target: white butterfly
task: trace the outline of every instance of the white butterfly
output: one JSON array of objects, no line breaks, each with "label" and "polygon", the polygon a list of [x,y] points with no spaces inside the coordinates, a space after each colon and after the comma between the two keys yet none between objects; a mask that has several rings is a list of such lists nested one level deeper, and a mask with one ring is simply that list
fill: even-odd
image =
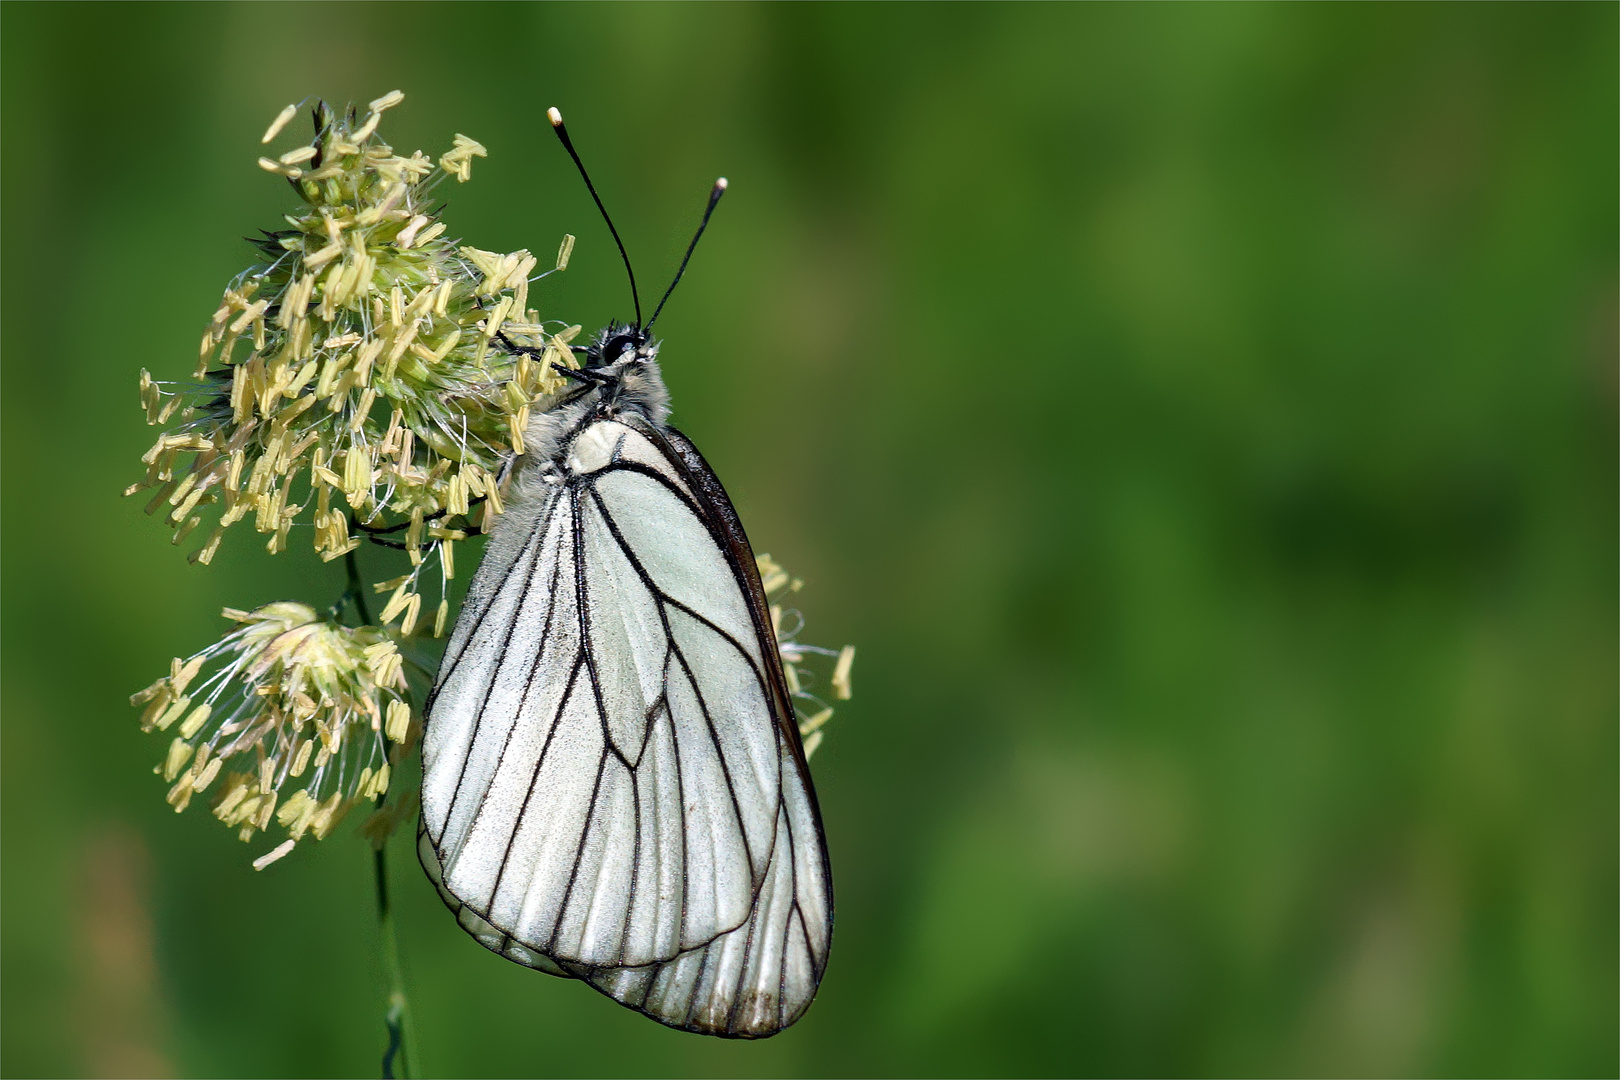
[{"label": "white butterfly", "polygon": [[531,421],[506,510],[498,519],[450,641],[425,712],[420,858],[463,928],[501,956],[550,973],[582,979],[623,1004],[676,1028],[731,1037],[766,1037],[793,1023],[808,1009],[826,965],[833,921],[831,882],[819,813],[754,556],[736,513],[714,473],[687,439],[665,423],[669,405],[653,342],[642,327],[613,324],[598,335],[562,404]]}]

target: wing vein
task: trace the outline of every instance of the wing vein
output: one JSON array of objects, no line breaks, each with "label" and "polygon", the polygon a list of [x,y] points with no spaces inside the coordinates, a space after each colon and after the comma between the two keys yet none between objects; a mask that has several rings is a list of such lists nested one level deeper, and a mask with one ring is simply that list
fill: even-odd
[{"label": "wing vein", "polygon": [[[437,843],[441,843],[459,803],[468,765],[484,720],[495,679],[499,672],[499,661],[490,676],[490,685],[486,687],[461,764],[453,793],[445,813],[444,820]],[[520,700],[519,714],[533,689],[534,676],[544,652],[551,628],[551,622],[555,609],[556,583],[560,571],[561,561],[560,552],[549,586],[552,603],[548,605],[545,623],[540,636],[540,644],[531,663],[523,696]],[[506,631],[501,653],[503,657],[517,626],[520,615],[533,583],[533,568],[545,546],[542,538],[530,560],[530,573],[514,609],[513,619]],[[491,781],[480,798],[479,812],[474,814],[474,822],[482,810],[494,785],[494,777],[499,774],[516,727],[515,722],[508,730],[495,766],[491,773]],[[543,538],[544,532],[537,527],[537,534]],[[514,568],[519,560],[514,560]]]},{"label": "wing vein", "polygon": [[[694,609],[667,594],[658,586],[623,536],[601,496],[593,484],[591,494],[612,536],[648,589],[663,604],[668,604],[702,624],[722,638],[738,652],[749,666],[755,679],[759,682],[767,700],[771,697],[762,674],[745,647],[731,634]],[[768,652],[777,647],[773,640],[760,643],[768,646]]]},{"label": "wing vein", "polygon": [[[723,776],[749,865],[751,899],[756,904],[765,878],[763,872],[755,879],[753,849],[728,761],[701,687],[676,639],[663,608],[665,604],[675,607],[728,641],[745,660],[766,701],[770,700],[769,689],[746,652],[731,636],[697,613],[669,597],[658,588],[617,527],[598,491],[592,486],[590,493],[610,533],[657,602],[671,652],[679,661],[698,703]],[[777,825],[774,819],[771,826],[771,843],[773,847]],[[779,750],[777,756],[779,800],[781,763]],[[583,515],[576,514],[576,530]]]},{"label": "wing vein", "polygon": [[[584,514],[576,510],[572,523],[575,560],[574,566],[577,598],[577,611],[582,649],[602,731],[605,747],[612,752],[630,769],[630,764],[615,744],[608,721],[608,714],[596,668],[591,644],[590,623],[590,601],[585,563],[584,526]],[[600,510],[602,502],[592,486],[589,492]],[[576,498],[576,503],[584,502]]]},{"label": "wing vein", "polygon": [[639,474],[655,481],[664,487],[693,513],[707,528],[708,524],[702,509],[689,494],[659,471],[641,462],[620,460],[590,474],[593,479],[616,472],[629,472]]},{"label": "wing vein", "polygon": [[568,683],[561,698],[550,728],[542,745],[540,760],[535,767],[523,801],[515,820],[493,885],[490,891],[490,911],[481,913],[487,918],[493,911],[495,898],[498,894],[517,835],[521,832],[541,771],[540,764],[543,760],[564,714],[576,684],[578,672],[583,664],[577,655],[572,665]]},{"label": "wing vein", "polygon": [[[672,637],[671,647],[683,670],[697,700],[705,722],[705,727],[710,736],[737,822],[739,835],[748,859],[750,874],[752,878],[754,862],[752,846],[749,841],[740,803],[719,736],[715,729],[700,687],[682,651]],[[763,873],[758,882],[751,882],[751,896],[756,904],[763,881]],[[774,840],[774,824],[772,835]]]},{"label": "wing vein", "polygon": [[674,757],[674,772],[681,823],[682,881],[682,898],[681,921],[678,942],[686,941],[690,922],[690,907],[689,903],[691,884],[691,856],[686,838],[689,834],[691,825],[687,811],[681,765],[681,750],[673,715],[670,711],[667,690],[673,658],[673,637],[668,635],[666,618],[666,640],[668,644],[665,663],[665,712],[669,719],[671,745]]},{"label": "wing vein", "polygon": [[[509,581],[521,558],[515,558],[507,568],[499,583],[490,590],[488,600],[475,616],[475,621],[456,656],[451,660],[448,668],[442,668],[436,677],[434,690],[424,705],[424,716],[430,711],[436,699],[438,688],[443,686],[459,666],[466,652],[466,645],[473,640],[499,595]],[[536,515],[536,522],[531,531],[530,545],[537,536],[543,537],[545,529],[549,523],[556,504],[554,499],[542,513]]]},{"label": "wing vein", "polygon": [[590,835],[591,827],[599,807],[598,799],[602,778],[606,771],[607,757],[604,752],[599,759],[598,770],[589,802],[589,809],[576,848],[576,853],[570,875],[558,909],[558,917],[553,926],[551,936],[548,942],[548,952],[555,947],[557,935],[567,914],[583,857],[586,842]]},{"label": "wing vein", "polygon": [[624,960],[626,947],[629,941],[631,920],[636,908],[637,888],[639,881],[640,859],[643,826],[639,784],[637,772],[633,767],[629,772],[632,799],[636,817],[635,839],[632,854],[629,885],[624,919],[621,931],[618,956],[621,967]]}]

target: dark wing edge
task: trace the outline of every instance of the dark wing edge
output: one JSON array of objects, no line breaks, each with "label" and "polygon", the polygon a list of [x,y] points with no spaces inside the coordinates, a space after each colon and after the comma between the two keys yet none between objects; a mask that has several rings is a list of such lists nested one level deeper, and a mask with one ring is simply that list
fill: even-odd
[{"label": "dark wing edge", "polygon": [[[636,429],[653,441],[678,466],[701,507],[736,577],[743,585],[762,655],[771,659],[765,664],[773,695],[773,713],[793,753],[798,769],[806,781],[808,798],[820,832],[821,816],[786,680],[764,590],[753,551],[732,502],[714,472],[692,442],[672,426],[659,430],[648,424],[635,424]],[[823,861],[828,865],[828,919],[833,911],[830,869],[823,831],[821,839]]]},{"label": "dark wing edge", "polygon": [[[775,634],[770,621],[769,606],[750,543],[729,496],[700,452],[685,436],[671,426],[660,430],[646,424],[635,424],[636,429],[655,443],[677,465],[704,513],[705,518],[743,589],[762,654],[775,659],[766,665],[774,699],[773,712],[795,756],[800,771],[808,778],[809,772],[777,646]],[[810,797],[819,822],[820,814],[812,787]]]},{"label": "dark wing edge", "polygon": [[[701,517],[724,554],[736,580],[742,585],[770,688],[770,708],[807,803],[821,864],[827,945],[813,974],[817,985],[823,977],[835,921],[834,895],[831,866],[819,804],[795,717],[764,590],[753,551],[736,510],[719,479],[693,443],[674,427],[657,427],[632,415],[619,418],[651,441],[682,476],[702,512]],[[764,1033],[724,1030],[692,1023],[678,1024],[618,996],[586,969],[577,974],[607,996],[656,1020],[676,1028],[732,1038],[756,1038],[771,1035],[797,1021],[802,1009],[775,1029]],[[756,922],[763,899],[758,893],[747,926]],[[813,963],[815,950],[808,947],[808,931],[800,926]],[[701,953],[715,942],[691,952]]]}]

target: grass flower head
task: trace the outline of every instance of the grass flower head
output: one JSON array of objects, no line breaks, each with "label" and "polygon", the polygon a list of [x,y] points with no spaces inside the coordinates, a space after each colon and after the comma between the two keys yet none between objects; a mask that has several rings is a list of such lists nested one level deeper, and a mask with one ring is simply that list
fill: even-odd
[{"label": "grass flower head", "polygon": [[[410,597],[423,564],[436,562],[445,581],[454,575],[453,544],[502,510],[497,476],[521,445],[530,412],[564,384],[551,368],[573,364],[569,343],[579,328],[544,323],[528,298],[539,260],[528,252],[494,253],[449,241],[432,202],[434,188],[451,176],[464,183],[485,147],[461,134],[440,158],[396,153],[378,134],[382,116],[404,98],[396,91],[373,101],[364,113],[313,105],[313,137],[258,165],[287,182],[299,201],[281,228],[254,242],[261,258],[233,280],[203,334],[192,383],[159,383],[143,370],[139,388],[149,423],[165,428],[143,458],[147,474],[125,493],[152,491],[147,512],[161,512],[181,544],[212,515],[217,521],[191,559],[207,564],[231,525],[250,519],[272,553],[286,549],[294,523],[309,521],[316,552],[329,561],[356,549],[365,534],[410,553]],[[408,635],[420,614],[420,598],[391,610]],[[298,110],[289,105],[265,133],[266,144],[279,138]],[[573,240],[565,236],[550,272],[565,267]],[[441,599],[434,629],[442,634],[447,605]]]},{"label": "grass flower head", "polygon": [[[798,641],[804,626],[803,616],[797,609],[783,606],[787,600],[802,589],[803,581],[791,575],[766,553],[756,556],[757,567],[770,605],[770,615],[807,759],[822,742],[825,724],[834,716],[835,708],[820,695],[825,692],[838,702],[852,698],[851,673],[855,652],[853,644],[834,650]],[[826,679],[826,691],[821,690],[822,668],[832,668]]]},{"label": "grass flower head", "polygon": [[302,603],[276,602],[252,611],[225,610],[237,626],[220,641],[187,659],[174,659],[169,674],[132,697],[132,704],[145,707],[140,722],[145,730],[175,733],[158,771],[171,786],[167,799],[177,812],[185,810],[194,796],[213,790],[213,813],[246,841],[275,822],[288,831],[283,843],[254,864],[259,868],[287,853],[305,834],[323,839],[357,801],[375,797],[386,790],[393,761],[416,739],[401,656],[394,642],[379,627],[341,627]]}]

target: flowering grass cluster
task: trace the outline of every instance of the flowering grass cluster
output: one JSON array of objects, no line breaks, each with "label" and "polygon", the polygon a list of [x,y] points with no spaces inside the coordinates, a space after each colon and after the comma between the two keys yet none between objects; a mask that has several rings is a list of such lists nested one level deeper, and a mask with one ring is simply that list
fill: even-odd
[{"label": "flowering grass cluster", "polygon": [[[569,346],[578,326],[548,331],[529,304],[529,288],[538,260],[525,250],[502,255],[448,241],[428,202],[435,186],[451,175],[464,182],[484,147],[462,134],[436,163],[420,152],[402,157],[378,137],[379,119],[404,97],[397,91],[373,101],[362,119],[315,104],[313,139],[259,165],[286,179],[303,204],[257,243],[263,260],[234,279],[203,335],[192,384],[161,384],[142,371],[140,388],[149,423],[168,425],[143,458],[148,473],[125,494],[154,489],[147,512],[163,512],[179,545],[217,508],[217,523],[190,558],[207,564],[230,526],[250,517],[271,552],[285,551],[295,522],[310,520],[315,551],[329,561],[356,549],[367,533],[407,552],[413,565],[387,615],[409,635],[423,615],[416,584],[424,565],[438,565],[442,581],[433,630],[442,635],[448,611],[442,584],[454,576],[454,543],[501,512],[498,472],[521,446],[531,409],[564,384],[551,367],[574,364]],[[297,112],[289,105],[264,136],[272,142]],[[565,267],[573,237],[565,237],[553,269]]]},{"label": "flowering grass cluster", "polygon": [[[433,673],[410,640],[446,632],[457,542],[490,528],[532,413],[553,407],[580,327],[543,319],[529,304],[530,283],[566,267],[574,237],[564,236],[554,264],[537,275],[538,259],[526,251],[497,254],[447,240],[429,195],[448,176],[465,183],[484,147],[461,134],[439,159],[397,153],[378,136],[382,116],[404,98],[397,90],[372,102],[364,114],[314,104],[312,139],[258,165],[288,182],[300,206],[255,243],[261,258],[232,281],[202,337],[196,368],[189,383],[158,382],[142,370],[139,390],[148,423],[164,429],[143,458],[147,475],[124,493],[151,492],[146,513],[161,513],[179,545],[211,518],[214,523],[189,560],[209,564],[230,526],[251,519],[272,554],[287,551],[295,525],[311,530],[313,550],[324,560],[345,559],[350,586],[329,610],[286,600],[248,611],[225,609],[235,628],[132,697],[144,729],[171,737],[159,772],[177,812],[206,796],[216,817],[246,841],[276,826],[286,837],[253,863],[259,870],[289,853],[303,837],[324,838],[361,800],[378,800],[363,829],[378,848],[416,805],[412,797],[384,801],[394,770],[420,739],[420,711],[407,670],[420,686]],[[830,695],[847,700],[853,648],[837,652],[797,642],[803,618],[780,602],[802,585],[762,554],[759,566],[807,754],[817,746],[833,709],[818,694],[817,662],[831,659]],[[398,550],[404,573],[371,587],[388,598],[372,624],[353,552],[365,541]],[[439,588],[431,617],[423,615],[422,573],[436,566]],[[262,138],[274,142],[299,110],[288,105]],[[343,625],[339,617],[352,607],[362,625]]]},{"label": "flowering grass cluster", "polygon": [[[372,102],[364,113],[314,104],[312,138],[258,165],[285,180],[299,200],[286,225],[254,242],[261,258],[231,281],[203,336],[190,382],[161,383],[142,370],[139,391],[148,422],[164,429],[143,458],[147,475],[124,493],[151,492],[146,512],[162,513],[177,545],[215,519],[190,561],[208,564],[231,526],[250,519],[272,553],[286,551],[295,525],[309,527],[314,551],[327,561],[350,556],[366,538],[407,555],[408,571],[373,588],[390,594],[376,626],[347,627],[301,603],[273,604],[250,613],[227,611],[238,627],[136,696],[145,728],[176,732],[159,772],[171,783],[169,802],[182,811],[196,794],[212,792],[214,814],[246,840],[275,823],[287,829],[287,840],[254,865],[282,856],[302,836],[324,837],[353,803],[385,792],[393,763],[413,743],[418,730],[396,640],[446,630],[456,542],[486,528],[502,508],[500,482],[534,410],[565,383],[551,368],[574,363],[569,343],[580,328],[542,320],[529,303],[530,282],[566,266],[574,238],[565,235],[553,265],[535,275],[539,260],[528,252],[494,253],[447,240],[430,198],[447,176],[464,183],[485,147],[461,134],[439,158],[395,152],[378,134],[384,113],[404,99],[397,90]],[[420,576],[437,568],[438,601],[424,618]],[[262,138],[272,144],[299,112],[288,105]],[[371,831],[383,834],[409,807],[398,798]]]},{"label": "flowering grass cluster", "polygon": [[275,821],[289,831],[288,839],[254,864],[258,868],[288,853],[305,833],[323,839],[356,802],[386,792],[394,760],[415,738],[402,658],[394,642],[378,626],[343,627],[298,602],[276,602],[248,613],[227,608],[224,615],[238,625],[220,641],[189,658],[173,660],[170,673],[131,698],[144,706],[142,729],[175,733],[159,772],[172,785],[166,798],[179,812],[197,795],[208,791],[229,762],[213,801],[213,814],[246,841]]}]

